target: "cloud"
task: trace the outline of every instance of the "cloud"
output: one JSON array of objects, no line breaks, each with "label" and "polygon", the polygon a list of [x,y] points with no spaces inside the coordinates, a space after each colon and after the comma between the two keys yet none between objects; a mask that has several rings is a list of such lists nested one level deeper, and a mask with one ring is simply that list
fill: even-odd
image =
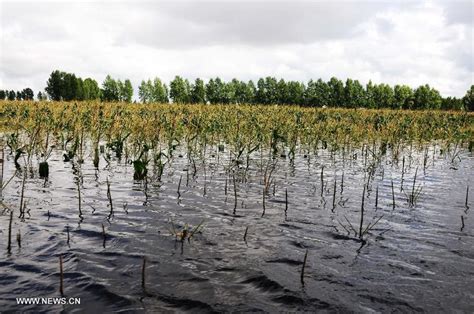
[{"label": "cloud", "polygon": [[228,80],[234,77],[247,80],[269,75],[294,80],[306,81],[312,78],[328,79],[333,76],[343,79],[350,77],[365,83],[369,80],[394,84],[408,84],[414,87],[427,83],[439,89],[443,95],[462,96],[471,84],[474,71],[472,37],[473,21],[471,1],[336,1],[238,1],[109,2],[4,2],[0,3],[0,88],[20,89],[30,85],[35,91],[42,90],[49,75],[55,69],[73,72],[82,77],[92,77],[101,82],[107,74],[120,79],[130,78],[135,87],[144,79],[157,76],[169,82],[177,74],[192,79],[197,77],[208,78],[218,76]]}]

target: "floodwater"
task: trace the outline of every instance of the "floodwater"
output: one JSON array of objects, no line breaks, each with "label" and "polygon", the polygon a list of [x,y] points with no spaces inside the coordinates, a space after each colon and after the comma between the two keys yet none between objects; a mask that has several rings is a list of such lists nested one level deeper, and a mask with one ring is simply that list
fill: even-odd
[{"label": "floodwater", "polygon": [[[67,312],[83,311],[180,312],[339,312],[474,312],[474,240],[472,210],[466,207],[466,190],[474,177],[474,154],[463,148],[453,160],[455,153],[443,151],[437,144],[429,144],[426,151],[406,148],[395,163],[389,150],[376,162],[359,149],[333,152],[323,148],[310,153],[300,150],[292,161],[286,156],[276,156],[265,199],[265,212],[263,216],[263,174],[271,159],[261,157],[260,153],[252,155],[247,172],[245,161],[234,177],[229,171],[229,151],[219,152],[216,146],[207,151],[205,161],[196,158],[194,170],[184,151],[177,151],[159,179],[150,163],[147,181],[134,181],[133,166],[124,160],[113,159],[108,166],[102,157],[98,171],[94,168],[88,152],[84,163],[64,162],[61,151],[55,151],[49,160],[50,174],[47,180],[38,177],[38,161],[34,158],[26,177],[19,171],[2,192],[4,206],[0,210],[0,302],[2,311]],[[60,297],[59,255],[63,257],[64,297],[80,298],[80,305],[17,305],[17,297]],[[3,184],[15,173],[14,157],[5,149]],[[173,233],[180,233],[187,226],[189,235],[202,223],[190,240],[179,241]],[[359,231],[362,199],[366,182],[364,201],[363,242],[355,233]],[[13,209],[11,252],[7,251],[9,211]],[[25,177],[24,218],[19,218],[22,183]],[[308,253],[302,284],[301,273],[306,249]],[[144,289],[142,285],[143,257],[146,256]],[[106,192],[109,180],[113,212]],[[413,190],[417,195],[412,205],[408,201]],[[79,216],[79,192],[81,196],[82,219]],[[21,248],[16,235],[21,234]],[[467,204],[474,206],[470,195]],[[236,190],[237,206],[234,211]]]}]

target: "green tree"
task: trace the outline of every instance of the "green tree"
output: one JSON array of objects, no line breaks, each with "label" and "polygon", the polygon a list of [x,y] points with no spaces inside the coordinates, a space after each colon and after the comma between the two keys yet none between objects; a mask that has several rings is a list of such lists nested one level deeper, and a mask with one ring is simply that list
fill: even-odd
[{"label": "green tree", "polygon": [[33,100],[34,98],[34,93],[32,89],[30,88],[25,88],[22,92],[22,98],[25,100]]},{"label": "green tree", "polygon": [[375,93],[376,85],[373,84],[372,81],[370,81],[366,84],[365,95],[365,102],[364,106],[371,109],[376,108],[377,108],[377,105],[375,97]]},{"label": "green tree", "polygon": [[321,79],[319,79],[316,81],[310,80],[307,85],[305,92],[304,101],[305,105],[310,106],[314,106],[321,107],[330,105],[330,88],[328,84]]},{"label": "green tree", "polygon": [[0,90],[0,100],[5,100],[7,96],[7,95],[6,91],[2,90]]},{"label": "green tree", "polygon": [[191,88],[191,93],[190,97],[191,99],[191,103],[197,103],[201,104],[206,103],[206,90],[205,85],[203,80],[197,77],[194,83]]},{"label": "green tree", "polygon": [[238,103],[238,99],[237,92],[239,88],[239,84],[240,84],[238,80],[234,78],[230,82],[226,83],[224,83],[223,92],[223,96],[222,103],[227,104],[233,104]]},{"label": "green tree", "polygon": [[43,94],[40,90],[37,95],[37,100],[40,101],[47,100],[47,98],[46,94]]},{"label": "green tree", "polygon": [[53,101],[58,101],[62,100],[64,94],[65,84],[64,78],[66,74],[67,73],[56,70],[51,73],[49,78],[47,82],[47,86],[45,89],[49,96]]},{"label": "green tree", "polygon": [[69,73],[65,73],[63,79],[62,90],[61,92],[62,100],[69,101],[77,99],[78,93],[78,81],[75,75],[76,74]]},{"label": "green tree", "polygon": [[207,100],[211,103],[213,104],[222,103],[224,98],[223,94],[224,92],[224,84],[221,79],[218,77],[214,79],[210,79],[208,83],[206,85],[206,92]]},{"label": "green tree", "polygon": [[275,77],[266,77],[265,79],[261,78],[258,80],[257,84],[256,99],[257,103],[264,104],[277,104],[279,100],[278,83]]},{"label": "green tree", "polygon": [[358,80],[347,79],[344,89],[344,106],[350,108],[357,108],[365,106],[365,91],[363,87]]},{"label": "green tree", "polygon": [[414,92],[414,109],[441,109],[442,98],[439,92],[433,88],[426,84],[417,88]]},{"label": "green tree", "polygon": [[163,103],[167,103],[169,102],[168,93],[168,88],[166,84],[162,83],[162,82],[159,78],[155,78],[153,82],[152,89],[152,101],[154,102]]},{"label": "green tree", "polygon": [[184,79],[179,76],[177,76],[171,81],[170,86],[170,96],[174,103],[189,103],[190,97],[190,88],[189,81]]},{"label": "green tree", "polygon": [[276,102],[274,103],[281,104],[288,104],[292,102],[292,99],[290,99],[289,92],[289,87],[287,83],[286,83],[284,79],[280,79],[277,83],[276,90],[277,88],[277,93]]},{"label": "green tree", "polygon": [[93,100],[100,99],[101,93],[98,83],[94,80],[90,78],[86,78],[83,82],[83,99],[86,100]]},{"label": "green tree", "polygon": [[381,83],[383,84],[374,85],[373,95],[375,103],[376,108],[391,108],[393,104],[394,100],[394,92],[391,86]]},{"label": "green tree", "polygon": [[138,92],[139,98],[142,103],[148,103],[152,101],[152,97],[153,87],[152,83],[150,79],[149,79],[146,81],[142,80],[141,84],[139,86]]},{"label": "green tree", "polygon": [[251,104],[255,103],[256,93],[256,87],[253,81],[251,80],[249,80],[245,86],[244,91],[245,89],[245,91],[242,97],[242,103],[246,103]]},{"label": "green tree", "polygon": [[470,89],[468,90],[462,100],[464,104],[464,108],[469,111],[474,111],[474,85],[471,85]]},{"label": "green tree", "polygon": [[128,103],[132,102],[133,92],[133,88],[130,80],[128,79],[127,79],[123,82],[120,80],[117,81],[117,85],[119,94],[118,100],[122,102],[126,102]]},{"label": "green tree", "polygon": [[344,92],[344,86],[343,82],[334,77],[333,77],[329,80],[328,84],[329,90],[329,105],[333,107],[343,107],[345,106],[344,101],[345,101]]},{"label": "green tree", "polygon": [[10,92],[9,90],[8,96],[8,100],[12,101],[15,100],[16,96],[16,95],[15,91],[11,90]]},{"label": "green tree", "polygon": [[464,105],[462,99],[461,99],[454,97],[452,97],[442,98],[441,109],[446,110],[462,110],[464,109]]},{"label": "green tree", "polygon": [[76,86],[75,97],[74,99],[82,101],[85,100],[84,89],[84,83],[82,78],[78,77],[76,79]]},{"label": "green tree", "polygon": [[304,105],[305,86],[303,83],[295,81],[290,81],[288,82],[287,83],[287,91],[288,95],[285,103],[287,104]]},{"label": "green tree", "polygon": [[397,109],[410,109],[413,105],[413,91],[410,86],[402,85],[395,85],[394,90],[394,99],[393,103],[392,108]]},{"label": "green tree", "polygon": [[110,75],[107,75],[102,85],[101,94],[102,100],[105,101],[113,102],[115,101],[119,101],[119,97],[120,93],[119,91],[119,87],[117,83],[118,82],[113,79],[112,79]]}]

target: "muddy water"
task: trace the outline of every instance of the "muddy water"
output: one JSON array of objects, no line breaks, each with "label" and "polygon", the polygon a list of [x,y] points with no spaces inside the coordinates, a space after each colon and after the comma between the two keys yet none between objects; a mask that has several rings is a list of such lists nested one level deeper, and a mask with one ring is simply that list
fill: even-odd
[{"label": "muddy water", "polygon": [[[465,206],[466,188],[474,176],[474,155],[463,150],[455,160],[432,144],[426,159],[424,153],[405,150],[396,164],[389,151],[375,164],[359,150],[332,153],[324,148],[312,153],[298,152],[294,160],[279,156],[265,200],[265,212],[263,216],[262,177],[259,153],[252,157],[243,180],[243,169],[236,175],[237,207],[234,214],[234,183],[227,171],[229,160],[227,153],[209,152],[205,163],[196,159],[196,173],[183,152],[176,154],[159,181],[151,166],[147,182],[133,180],[133,166],[125,161],[114,160],[107,166],[102,158],[99,170],[94,169],[88,156],[83,164],[62,161],[61,152],[55,152],[49,160],[50,175],[48,180],[39,178],[36,159],[27,174],[25,184],[25,218],[18,218],[23,173],[19,172],[3,191],[3,203],[14,211],[11,254],[7,253],[9,210],[2,208],[0,219],[0,302],[3,311],[31,310],[37,312],[75,311],[192,312],[255,311],[278,312],[284,311],[363,312],[379,311],[472,312],[474,308],[474,240],[472,214]],[[60,276],[58,260],[62,254],[64,262],[64,296],[81,298],[81,305],[16,305],[16,297],[58,297]],[[365,196],[363,229],[372,224],[361,241],[352,229],[359,231],[360,216],[364,182],[369,182]],[[198,226],[203,221],[202,228],[188,241],[178,241],[172,233]],[[13,156],[5,155],[4,184],[14,173]],[[415,190],[421,191],[413,204],[408,203],[416,170]],[[308,253],[303,286],[300,275],[306,249]],[[107,179],[110,183],[113,210],[112,215],[107,195]],[[77,179],[80,183],[82,218],[79,217]],[[145,270],[145,291],[142,286],[143,255],[147,260]],[[17,241],[17,233],[21,233],[21,248]],[[242,238],[248,226],[246,241]],[[473,204],[472,195],[467,204]]]}]

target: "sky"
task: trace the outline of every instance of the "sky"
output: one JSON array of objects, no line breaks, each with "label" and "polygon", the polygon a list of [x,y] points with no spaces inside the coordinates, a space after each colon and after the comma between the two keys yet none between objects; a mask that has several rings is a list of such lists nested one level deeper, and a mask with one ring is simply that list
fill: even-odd
[{"label": "sky", "polygon": [[168,82],[178,75],[193,80],[197,77],[207,79],[218,76],[225,80],[235,78],[246,80],[269,76],[306,82],[310,79],[328,80],[334,76],[344,81],[348,78],[357,79],[364,84],[371,80],[375,83],[406,84],[412,87],[428,84],[438,89],[443,96],[463,96],[474,80],[473,47],[474,9],[472,0],[448,0],[310,1],[289,0],[285,1],[228,1],[177,0],[171,1],[0,1],[0,89],[21,89],[29,86],[36,92],[43,89],[50,74],[55,69],[74,73],[83,78],[92,77],[101,84],[107,74],[117,79],[131,79],[136,95],[138,86],[143,79],[158,77]]}]

